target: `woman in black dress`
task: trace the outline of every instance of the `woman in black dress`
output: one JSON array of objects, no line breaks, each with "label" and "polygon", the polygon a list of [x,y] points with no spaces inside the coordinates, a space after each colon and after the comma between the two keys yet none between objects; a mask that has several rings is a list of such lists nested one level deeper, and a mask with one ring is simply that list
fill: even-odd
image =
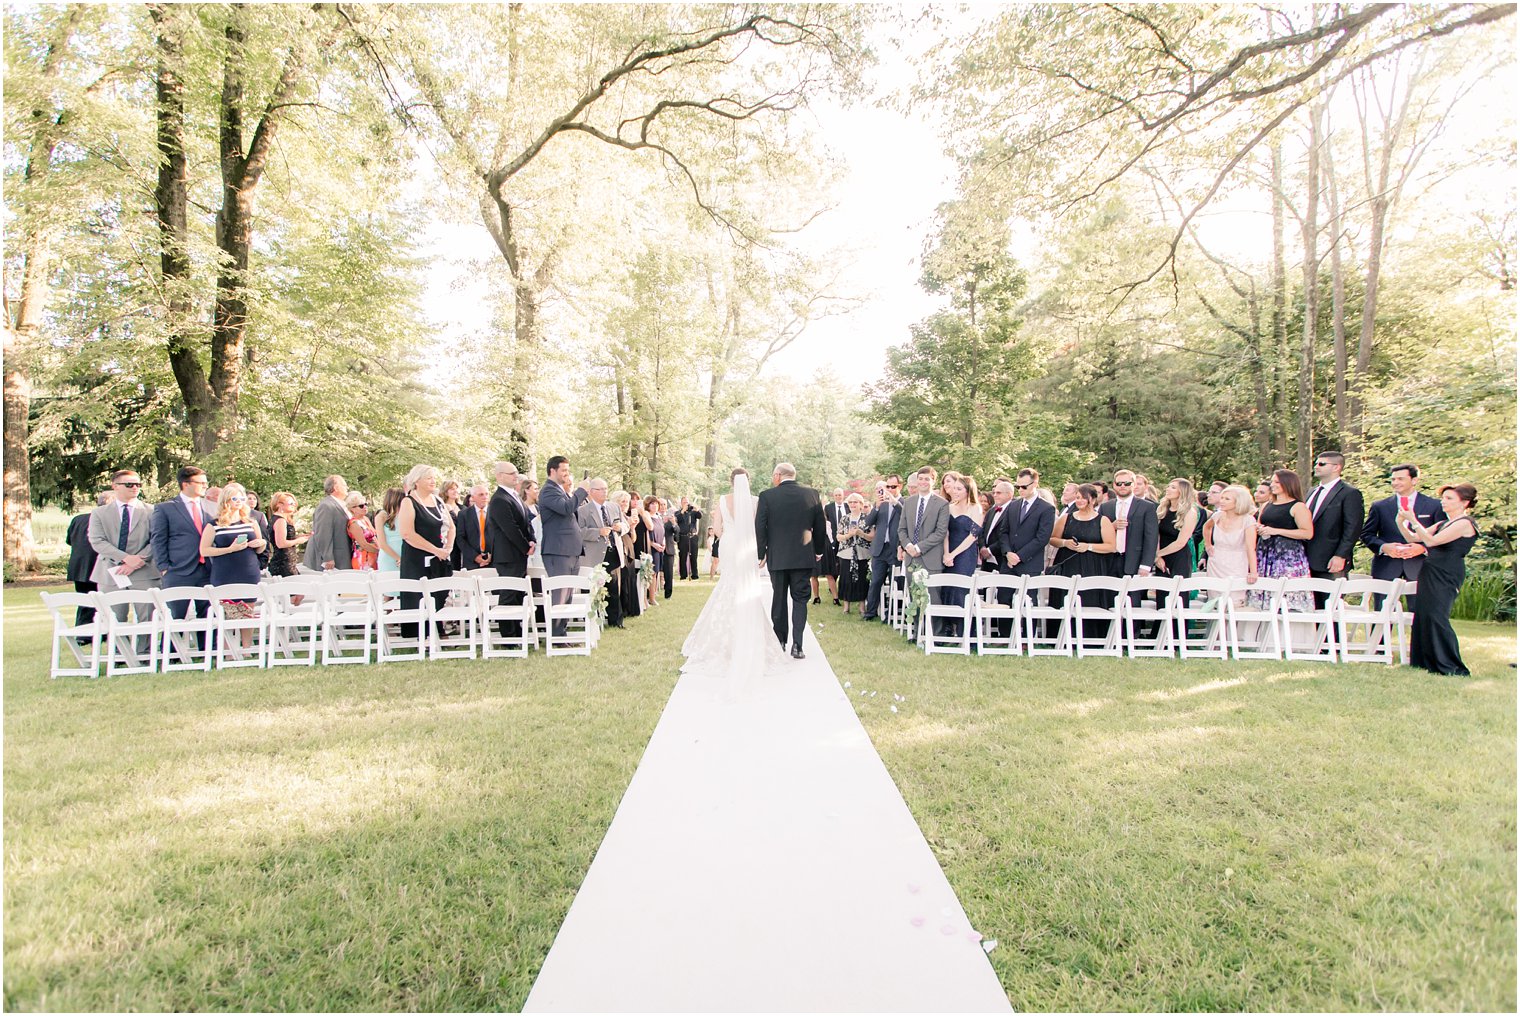
[{"label": "woman in black dress", "polygon": [[296,575],[300,547],[310,539],[310,533],[297,535],[295,520],[297,505],[295,497],[290,492],[280,491],[273,495],[270,502],[272,551],[270,555],[268,567],[271,577],[289,577]]},{"label": "woman in black dress", "polygon": [[[1098,489],[1090,483],[1078,487],[1071,512],[1058,515],[1049,542],[1057,551],[1050,572],[1068,577],[1109,576],[1109,556],[1113,554],[1116,545],[1115,532],[1112,521],[1097,511]],[[1112,607],[1112,594],[1101,590],[1082,593],[1084,604],[1105,608]],[[1051,590],[1051,605],[1058,607],[1064,603],[1064,592]]]},{"label": "woman in black dress", "polygon": [[1465,577],[1465,558],[1478,539],[1477,527],[1468,513],[1477,503],[1477,490],[1471,483],[1462,483],[1441,488],[1440,497],[1447,518],[1432,529],[1424,527],[1412,511],[1399,511],[1399,523],[1411,540],[1426,545],[1427,552],[1412,605],[1413,616],[1409,664],[1440,674],[1465,676],[1470,673],[1461,660],[1458,641],[1450,620],[1451,610]]},{"label": "woman in black dress", "polygon": [[1158,546],[1155,570],[1162,575],[1190,577],[1194,569],[1193,535],[1198,528],[1200,512],[1194,487],[1187,479],[1178,477],[1169,482],[1158,506]]},{"label": "woman in black dress", "polygon": [[[453,522],[446,505],[436,494],[438,483],[437,471],[433,466],[417,465],[407,476],[404,487],[411,491],[401,503],[397,513],[397,527],[402,539],[400,574],[402,579],[443,578],[453,574],[450,557],[454,542]],[[415,609],[421,601],[418,593],[401,593],[400,606],[405,610]],[[409,639],[419,637],[416,624],[402,624],[402,637]],[[447,592],[433,593],[434,605],[440,609],[446,604]]]},{"label": "woman in black dress", "polygon": [[609,502],[615,502],[624,519],[626,527],[621,536],[624,549],[622,572],[620,583],[624,619],[637,616],[641,613],[638,574],[638,563],[640,555],[648,552],[647,536],[638,513],[632,509],[633,497],[629,492],[618,491],[609,496]]}]

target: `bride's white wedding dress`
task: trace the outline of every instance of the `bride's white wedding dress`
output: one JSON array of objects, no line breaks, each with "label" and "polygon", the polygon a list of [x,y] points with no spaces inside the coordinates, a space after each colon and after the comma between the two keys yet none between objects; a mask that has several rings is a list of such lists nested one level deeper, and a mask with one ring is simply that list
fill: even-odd
[{"label": "bride's white wedding dress", "polygon": [[686,660],[682,673],[703,673],[722,678],[737,685],[761,675],[770,664],[786,661],[770,621],[769,610],[772,591],[759,569],[755,533],[755,499],[750,493],[747,475],[736,475],[731,497],[720,499],[721,536],[721,569],[719,581],[682,648]]}]

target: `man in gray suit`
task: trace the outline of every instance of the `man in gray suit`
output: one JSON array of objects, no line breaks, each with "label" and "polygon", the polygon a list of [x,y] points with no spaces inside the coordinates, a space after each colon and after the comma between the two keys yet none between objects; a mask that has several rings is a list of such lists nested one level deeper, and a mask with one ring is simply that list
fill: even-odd
[{"label": "man in gray suit", "polygon": [[[90,577],[101,592],[115,592],[122,588],[109,572],[115,568],[127,576],[133,589],[146,589],[159,585],[160,573],[154,562],[151,544],[152,506],[138,500],[143,482],[134,470],[122,469],[112,473],[111,482],[115,500],[92,510],[87,527],[87,540],[98,557]],[[126,607],[116,607],[118,619],[126,620]]]},{"label": "man in gray suit", "polygon": [[352,545],[347,532],[350,515],[345,502],[348,492],[346,481],[342,476],[334,474],[324,478],[324,490],[326,495],[313,511],[312,529],[305,553],[305,560],[320,571],[352,570]]},{"label": "man in gray suit", "polygon": [[898,558],[898,536],[901,507],[902,478],[897,474],[890,474],[878,487],[876,505],[864,520],[865,527],[874,530],[871,545],[871,577],[866,603],[862,611],[863,619],[874,620],[878,618],[883,587]]},{"label": "man in gray suit", "polygon": [[608,627],[623,627],[623,619],[620,577],[624,561],[621,535],[626,525],[618,505],[607,503],[607,482],[601,478],[592,478],[586,483],[587,499],[580,505],[577,516],[582,537],[581,566],[591,568],[604,564],[609,576],[607,583],[607,615]]},{"label": "man in gray suit", "polygon": [[[937,475],[933,467],[925,466],[912,475],[910,496],[904,499],[898,527],[899,555],[910,577],[915,568],[922,567],[932,575],[944,571],[943,553],[948,531],[949,503],[934,493]],[[939,603],[937,595],[931,602]]]}]

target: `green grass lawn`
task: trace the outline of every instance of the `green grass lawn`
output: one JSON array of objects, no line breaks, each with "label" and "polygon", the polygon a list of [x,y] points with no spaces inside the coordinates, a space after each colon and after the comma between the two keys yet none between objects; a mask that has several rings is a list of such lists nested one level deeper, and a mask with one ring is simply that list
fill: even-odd
[{"label": "green grass lawn", "polygon": [[[519,1009],[676,681],[680,644],[711,585],[703,582],[605,640],[592,659],[481,661],[48,681],[45,618],[34,588],[5,591],[5,1002],[7,1009]],[[1512,629],[1459,624],[1473,680],[1442,679],[1400,668],[1194,662],[923,658],[885,629],[814,608],[831,664],[852,686],[861,716],[978,928],[1001,941],[990,957],[1018,1009],[1513,1009],[1515,1005],[1515,690]]]},{"label": "green grass lawn", "polygon": [[826,615],[820,637],[839,679],[850,682],[858,712],[977,928],[1000,943],[990,956],[1015,1008],[1023,1010],[1508,1010],[1516,1006],[1516,732],[1515,631],[1510,625],[1457,624],[1472,679],[1443,678],[1400,666],[1156,661],[925,657],[881,626]]}]

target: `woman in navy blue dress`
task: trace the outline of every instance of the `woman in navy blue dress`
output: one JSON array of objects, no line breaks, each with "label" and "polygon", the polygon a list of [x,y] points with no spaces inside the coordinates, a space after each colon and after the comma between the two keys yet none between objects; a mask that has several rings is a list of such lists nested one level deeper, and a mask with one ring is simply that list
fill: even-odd
[{"label": "woman in navy blue dress", "polygon": [[[229,483],[222,489],[216,522],[203,528],[199,552],[207,559],[212,587],[239,584],[258,584],[261,579],[261,564],[258,554],[266,544],[257,525],[252,519],[245,488],[237,483]],[[255,616],[255,603],[249,600],[221,599],[223,615],[230,619],[246,619]],[[252,632],[245,629],[241,634],[244,647],[251,646]]]},{"label": "woman in navy blue dress", "polygon": [[[942,489],[951,497],[950,514],[943,558],[946,572],[967,576],[974,575],[978,563],[983,516],[974,479],[952,471],[945,474]],[[964,605],[966,594],[962,589],[947,588],[942,591],[944,604],[959,606]],[[947,634],[959,637],[962,633],[962,622],[957,620],[947,622]]]}]

